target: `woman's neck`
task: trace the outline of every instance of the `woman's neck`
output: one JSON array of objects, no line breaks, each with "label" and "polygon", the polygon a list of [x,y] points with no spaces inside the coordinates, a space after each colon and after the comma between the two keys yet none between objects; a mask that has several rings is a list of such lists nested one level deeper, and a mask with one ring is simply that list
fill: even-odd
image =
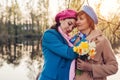
[{"label": "woman's neck", "polygon": [[87,36],[91,33],[92,29],[88,28],[88,29],[81,31],[79,31]]}]

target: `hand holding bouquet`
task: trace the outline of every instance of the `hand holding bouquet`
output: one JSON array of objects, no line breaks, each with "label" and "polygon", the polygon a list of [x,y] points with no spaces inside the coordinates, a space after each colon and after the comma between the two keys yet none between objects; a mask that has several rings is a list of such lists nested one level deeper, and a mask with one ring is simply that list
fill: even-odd
[{"label": "hand holding bouquet", "polygon": [[[96,47],[96,46],[95,42],[89,42],[85,40],[86,41],[81,41],[79,45],[74,47],[73,49],[75,53],[76,52],[78,55],[79,53],[79,58],[82,60],[84,60],[80,62],[82,62],[88,60],[93,59],[96,53],[95,49]],[[83,71],[78,68],[78,67],[77,65],[76,74],[81,75]],[[76,63],[79,64],[81,65],[81,63]]]}]

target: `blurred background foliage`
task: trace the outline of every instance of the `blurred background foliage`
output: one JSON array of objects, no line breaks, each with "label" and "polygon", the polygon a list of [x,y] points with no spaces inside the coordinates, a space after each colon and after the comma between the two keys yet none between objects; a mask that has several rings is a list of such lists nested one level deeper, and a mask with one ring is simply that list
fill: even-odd
[{"label": "blurred background foliage", "polygon": [[[33,8],[34,0],[30,0],[25,4],[25,8],[27,12],[27,16],[26,18],[24,14],[23,16],[23,11],[22,11],[18,2],[16,1],[18,0],[11,0],[11,6],[8,5],[8,0],[6,0],[6,6],[3,7],[2,3],[0,3],[0,58],[4,59],[8,64],[11,63],[18,65],[23,55],[25,55],[28,51],[29,56],[31,59],[32,60],[38,60],[40,65],[39,68],[41,68],[41,64],[40,66],[42,56],[41,47],[41,38],[45,30],[47,29],[54,24],[54,19],[52,19],[51,23],[49,20],[49,0],[38,0],[37,5],[37,9]],[[99,19],[99,23],[97,26],[103,33],[106,37],[107,36],[111,43],[113,48],[119,48],[120,46],[120,7],[118,8],[118,12],[115,13],[117,14],[107,14],[111,16],[110,17],[106,19],[104,15],[103,17],[100,12],[100,7],[102,3],[105,0],[101,0],[98,4],[95,5],[95,10],[97,14]],[[91,0],[65,0],[63,6],[66,8],[73,9],[77,11],[79,11],[84,3],[86,3],[90,6],[89,1]],[[59,2],[57,5],[59,6],[59,10],[61,10],[60,1],[62,0],[58,0]],[[120,1],[118,0],[119,5],[120,3]],[[29,47],[31,47],[30,49],[29,51]]]}]

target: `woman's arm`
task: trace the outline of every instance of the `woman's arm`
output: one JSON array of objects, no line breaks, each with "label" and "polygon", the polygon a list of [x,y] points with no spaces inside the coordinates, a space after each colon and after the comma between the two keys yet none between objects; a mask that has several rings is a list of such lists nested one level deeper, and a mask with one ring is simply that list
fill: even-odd
[{"label": "woman's arm", "polygon": [[77,57],[78,56],[75,52],[74,54],[73,47],[70,47],[66,44],[61,41],[59,37],[61,35],[59,35],[52,31],[46,31],[43,36],[42,41],[42,47],[44,47],[48,49],[48,50],[53,52],[55,54],[68,59],[73,59]]},{"label": "woman's arm", "polygon": [[109,41],[105,38],[103,43],[101,47],[103,47],[103,56],[100,56],[103,58],[104,62],[104,64],[94,64],[92,65],[93,77],[103,77],[114,74],[117,72],[118,68],[118,63],[117,62],[113,51]]},{"label": "woman's arm", "polygon": [[101,43],[101,47],[104,47],[100,49],[103,49],[102,52],[103,55],[98,56],[101,57],[102,57],[103,61],[103,64],[94,64],[83,61],[79,59],[77,61],[77,69],[83,70],[86,71],[92,71],[93,75],[94,78],[105,77],[109,75],[115,74],[117,72],[118,68],[118,63],[117,62],[113,51],[109,41],[105,38],[101,41],[103,42],[99,42]]}]

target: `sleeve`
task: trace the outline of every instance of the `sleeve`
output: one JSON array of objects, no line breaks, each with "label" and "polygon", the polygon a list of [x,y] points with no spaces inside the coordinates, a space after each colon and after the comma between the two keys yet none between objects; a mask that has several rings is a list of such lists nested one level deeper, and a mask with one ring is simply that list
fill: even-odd
[{"label": "sleeve", "polygon": [[71,60],[75,59],[78,55],[77,54],[73,52],[73,47],[70,47],[66,44],[62,42],[58,36],[59,36],[61,35],[56,35],[55,33],[48,31],[44,33],[42,41],[42,46],[47,48],[48,50],[57,55],[63,57],[67,59],[71,59]]},{"label": "sleeve", "polygon": [[117,72],[118,68],[118,63],[117,62],[113,51],[109,41],[105,38],[104,42],[102,43],[105,43],[101,46],[103,46],[103,55],[102,55],[104,62],[103,60],[104,64],[93,64],[92,67],[93,73],[93,77],[105,77],[109,75],[115,74]]}]

